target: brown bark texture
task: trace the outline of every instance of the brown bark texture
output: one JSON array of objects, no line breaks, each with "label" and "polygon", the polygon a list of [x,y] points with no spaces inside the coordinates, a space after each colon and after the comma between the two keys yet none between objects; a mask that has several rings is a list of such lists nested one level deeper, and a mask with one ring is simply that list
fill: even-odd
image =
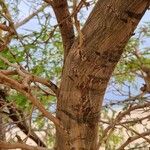
[{"label": "brown bark texture", "polygon": [[61,121],[68,133],[58,130],[56,134],[56,150],[97,150],[98,141],[100,140],[98,134],[98,126],[102,104],[105,91],[110,78],[113,71],[116,65],[119,60],[125,46],[127,42],[132,35],[138,23],[148,7],[150,2],[149,0],[99,0],[88,18],[86,23],[82,30],[83,37],[83,43],[78,43],[81,42],[77,39],[73,44],[66,58],[62,75],[62,81],[60,87],[60,91],[58,95],[57,110],[57,116]]}]

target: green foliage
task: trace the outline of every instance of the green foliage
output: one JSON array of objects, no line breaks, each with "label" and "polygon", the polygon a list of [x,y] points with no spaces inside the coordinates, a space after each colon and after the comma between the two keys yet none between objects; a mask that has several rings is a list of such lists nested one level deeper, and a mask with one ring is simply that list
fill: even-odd
[{"label": "green foliage", "polygon": [[30,110],[31,109],[31,105],[30,104],[25,96],[17,92],[13,91],[12,90],[11,94],[8,95],[7,99],[9,102],[13,102],[14,103],[20,108],[24,110]]},{"label": "green foliage", "polygon": [[39,116],[39,114],[33,121],[37,126],[40,131],[43,127],[44,127],[46,122],[44,117],[43,116]]},{"label": "green foliage", "polygon": [[118,146],[121,142],[123,139],[123,135],[121,131],[118,133],[113,132],[115,133],[113,133],[109,136],[105,145],[106,145],[106,149],[115,150],[116,150]]},{"label": "green foliage", "polygon": [[114,75],[116,74],[115,78],[116,82],[120,83],[120,84],[124,82],[125,81],[131,82],[134,81],[135,77],[134,72],[139,69],[139,61],[134,55],[135,47],[136,49],[139,45],[139,43],[138,39],[134,38],[132,38],[128,43],[125,49],[124,53],[115,70]]},{"label": "green foliage", "polygon": [[53,134],[49,134],[46,142],[48,146],[53,147],[54,147],[55,139],[54,135]]}]

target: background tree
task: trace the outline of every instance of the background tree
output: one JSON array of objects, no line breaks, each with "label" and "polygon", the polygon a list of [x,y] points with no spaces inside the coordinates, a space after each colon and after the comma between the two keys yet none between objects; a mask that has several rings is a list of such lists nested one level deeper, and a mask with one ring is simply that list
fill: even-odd
[{"label": "background tree", "polygon": [[[24,139],[17,134],[13,135],[11,139],[12,144],[2,141],[0,144],[0,148],[13,148],[32,149],[35,147],[24,144],[29,139],[34,140],[37,149],[46,149],[54,144],[57,150],[85,149],[94,150],[104,147],[107,149],[123,149],[128,146],[131,147],[130,143],[139,138],[144,138],[143,147],[150,143],[150,139],[146,136],[150,135],[147,125],[142,123],[149,118],[148,112],[150,104],[149,99],[149,49],[145,48],[141,50],[140,44],[145,37],[149,36],[149,24],[139,29],[139,33],[133,37],[125,48],[125,46],[132,35],[138,23],[148,8],[150,2],[145,0],[125,1],[121,0],[87,1],[46,0],[35,3],[35,1],[8,1],[0,0],[1,9],[0,14],[1,14],[0,27],[1,31],[0,42],[0,64],[1,101],[0,105],[1,111],[4,115],[3,122],[5,124],[7,132],[13,131],[12,128],[17,127],[27,136]],[[112,87],[124,96],[125,100],[115,102],[103,103],[105,98],[106,88]],[[140,94],[134,95],[133,85],[138,78],[142,78],[144,82]],[[142,116],[133,118],[127,117],[136,110],[144,112]],[[23,10],[33,11],[29,16],[21,20]],[[141,124],[146,130],[139,133],[135,128],[137,124]],[[85,9],[93,9],[88,18],[85,14]],[[127,131],[129,135],[123,139],[123,135],[119,133]],[[38,136],[36,131],[44,135],[45,140]],[[120,112],[113,110],[119,105]],[[114,69],[120,59],[120,62],[114,72]],[[53,115],[56,108],[56,116]],[[111,84],[108,85],[109,79]],[[56,135],[54,129],[56,127]],[[142,145],[135,145],[138,147]]]}]

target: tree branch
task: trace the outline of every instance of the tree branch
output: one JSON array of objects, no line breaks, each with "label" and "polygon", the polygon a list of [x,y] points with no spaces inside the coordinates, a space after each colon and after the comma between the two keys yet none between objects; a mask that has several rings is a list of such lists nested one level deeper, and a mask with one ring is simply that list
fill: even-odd
[{"label": "tree branch", "polygon": [[[101,138],[101,140],[98,146],[99,148],[103,142],[104,141],[107,139],[108,135],[109,134],[114,130],[116,125],[119,125],[119,122],[126,116],[131,113],[131,111],[137,110],[138,109],[147,108],[145,107],[150,107],[150,103],[143,103],[145,104],[137,105],[130,107],[126,110],[122,112],[118,113],[118,115],[116,117],[106,129],[104,130],[103,135]],[[120,125],[122,125],[121,122]]]},{"label": "tree branch", "polygon": [[121,126],[124,127],[126,129],[128,130],[126,131],[130,131],[139,136],[139,138],[143,138],[144,140],[150,144],[150,139],[149,139],[141,134],[142,133],[139,133],[133,129],[124,125]]},{"label": "tree branch", "polygon": [[32,76],[31,80],[35,82],[37,82],[47,86],[48,87],[57,95],[59,91],[59,88],[51,81],[37,76],[33,75],[30,76]]},{"label": "tree branch", "polygon": [[60,120],[55,117],[49,112],[48,112],[36,97],[31,94],[30,89],[29,89],[16,81],[10,78],[9,78],[3,74],[1,72],[0,75],[0,83],[4,84],[18,91],[24,95],[31,101],[33,105],[37,107],[39,110],[40,111],[42,112],[45,117],[46,117],[55,124],[55,127],[56,125],[59,129],[63,130],[62,129],[64,130],[63,126],[61,124]]},{"label": "tree branch", "polygon": [[41,147],[26,145],[28,144],[19,143],[15,143],[13,144],[5,142],[0,141],[0,148],[7,149],[5,150],[10,149],[15,149],[19,148],[27,150],[52,150],[54,149],[49,149]]},{"label": "tree branch", "polygon": [[16,29],[21,26],[28,22],[29,21],[40,12],[44,10],[48,5],[49,4],[44,3],[43,5],[31,14],[27,17],[23,19],[23,20],[19,22],[14,25],[15,29]]},{"label": "tree branch", "polygon": [[67,56],[70,49],[74,41],[75,36],[74,34],[73,23],[71,17],[69,17],[70,15],[70,11],[69,13],[68,7],[67,0],[53,0],[51,3],[52,6],[56,16],[59,26],[62,38],[64,50],[64,61],[66,57]]},{"label": "tree branch", "polygon": [[6,64],[16,69],[17,70],[1,70],[0,72],[6,75],[8,74],[9,75],[15,73],[13,74],[19,73],[17,74],[23,77],[23,81],[22,81],[25,87],[26,86],[28,87],[29,85],[28,84],[30,81],[35,82],[36,82],[46,85],[48,87],[57,95],[59,91],[58,87],[51,81],[37,76],[31,74],[19,66],[15,64],[10,63],[6,58],[1,55],[0,54],[0,59]]},{"label": "tree branch", "polygon": [[[111,101],[103,106],[105,108],[116,105],[120,105],[127,104],[131,102],[132,103],[137,100],[140,100],[141,97],[144,99],[142,96],[146,93],[142,93],[137,95],[136,96],[127,98],[127,99],[120,101],[112,101],[111,103]],[[146,99],[146,98],[145,97],[145,99]]]},{"label": "tree branch", "polygon": [[3,27],[1,23],[1,28],[2,28],[6,31],[8,31],[8,35],[7,33],[3,39],[2,38],[3,43],[0,43],[0,51],[4,51],[3,50],[8,47],[7,46],[11,41],[12,37],[16,34],[18,33],[15,31],[14,24],[8,9],[6,3],[5,5],[5,0],[1,0],[0,3],[0,4],[2,8],[2,12],[5,13],[1,15],[9,22],[9,25],[7,30],[6,28],[7,26],[4,27],[4,25]]},{"label": "tree branch", "polygon": [[[25,119],[24,121],[24,116],[22,110],[17,109],[14,105],[11,105],[7,102],[6,97],[7,93],[5,94],[1,94],[5,92],[1,90],[3,89],[0,89],[1,91],[0,95],[4,95],[3,96],[0,100],[0,101],[4,102],[1,104],[0,102],[0,107],[2,107],[6,104],[7,104],[6,107],[8,108],[9,112],[8,114],[7,112],[7,116],[12,120],[14,124],[19,127],[21,131],[27,135],[29,134],[29,138],[30,138],[38,145],[44,147],[46,147],[45,143],[37,136],[33,130],[30,130],[30,135],[29,133],[29,129],[28,124],[27,126]],[[21,117],[21,121],[20,119]]]},{"label": "tree branch", "polygon": [[116,150],[124,150],[124,148],[132,142],[142,137],[144,137],[150,135],[150,131],[145,131],[147,132],[140,133],[140,135],[136,135],[128,138],[126,141],[127,142],[125,142]]}]

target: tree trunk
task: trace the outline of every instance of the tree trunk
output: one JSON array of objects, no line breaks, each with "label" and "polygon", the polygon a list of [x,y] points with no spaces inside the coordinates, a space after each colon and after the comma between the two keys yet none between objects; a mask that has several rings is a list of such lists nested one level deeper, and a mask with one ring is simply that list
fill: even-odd
[{"label": "tree trunk", "polygon": [[[1,88],[0,90],[0,141],[4,141],[5,139],[5,133],[6,133],[4,124],[4,120],[3,119],[4,115],[2,113],[2,108],[3,110],[2,105],[2,101],[4,94],[3,95]],[[1,147],[0,150],[3,150]]]},{"label": "tree trunk", "polygon": [[[5,130],[3,122],[3,116],[0,112],[0,141],[5,141]],[[2,148],[0,148],[0,150],[5,150]]]},{"label": "tree trunk", "polygon": [[3,118],[1,112],[0,115],[0,140],[1,142],[4,138],[4,132],[5,134],[3,123]]},{"label": "tree trunk", "polygon": [[108,82],[115,67],[120,58],[120,57],[127,42],[131,36],[137,25],[139,21],[147,9],[149,4],[148,0],[104,0],[99,0],[96,5],[88,19],[82,31],[84,36],[83,43],[79,43],[77,39],[69,52],[69,53],[65,61],[59,95],[57,105],[57,116],[62,122],[64,126],[68,132],[67,134],[62,131],[56,129],[56,150],[96,150],[98,143],[99,139],[98,132],[98,124],[104,95]]}]

